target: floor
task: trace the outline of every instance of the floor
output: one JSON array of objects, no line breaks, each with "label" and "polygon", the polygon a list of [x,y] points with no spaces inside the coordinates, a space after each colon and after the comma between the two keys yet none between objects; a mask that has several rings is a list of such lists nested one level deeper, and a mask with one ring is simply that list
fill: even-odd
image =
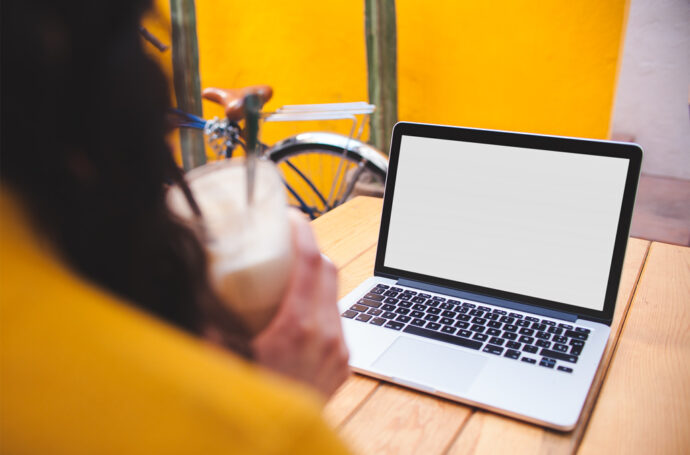
[{"label": "floor", "polygon": [[690,180],[683,180],[642,174],[640,180],[635,208],[633,214],[631,236],[650,240],[654,240],[686,246],[690,246]]}]

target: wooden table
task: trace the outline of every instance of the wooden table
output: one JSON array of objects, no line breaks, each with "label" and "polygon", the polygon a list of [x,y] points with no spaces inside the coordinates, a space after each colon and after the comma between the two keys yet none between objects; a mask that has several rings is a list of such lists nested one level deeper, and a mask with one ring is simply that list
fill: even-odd
[{"label": "wooden table", "polygon": [[[570,433],[557,432],[355,374],[338,390],[325,408],[325,416],[356,453],[372,454],[559,453],[690,453],[690,248],[630,238],[629,242],[610,339],[578,426]],[[336,264],[340,277],[340,297],[344,296],[373,271],[382,202],[378,199],[359,197],[318,219],[313,223],[321,248]]]}]

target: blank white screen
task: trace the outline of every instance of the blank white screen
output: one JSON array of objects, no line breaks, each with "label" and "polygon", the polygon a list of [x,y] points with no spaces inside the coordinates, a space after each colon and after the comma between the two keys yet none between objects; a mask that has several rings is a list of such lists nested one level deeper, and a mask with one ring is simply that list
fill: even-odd
[{"label": "blank white screen", "polygon": [[384,266],[602,311],[629,162],[625,159],[409,136],[402,136]]}]

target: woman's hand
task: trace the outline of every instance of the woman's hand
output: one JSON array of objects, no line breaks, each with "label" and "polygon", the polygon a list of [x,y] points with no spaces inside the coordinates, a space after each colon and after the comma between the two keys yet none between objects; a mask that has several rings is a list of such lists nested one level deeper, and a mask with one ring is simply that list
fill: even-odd
[{"label": "woman's hand", "polygon": [[344,382],[349,373],[348,360],[349,356],[344,340],[337,305],[337,274],[334,265],[321,255],[308,222],[295,211],[291,216],[293,238],[294,264],[287,291],[273,320],[252,342],[255,359],[265,367],[312,386],[327,398]]}]

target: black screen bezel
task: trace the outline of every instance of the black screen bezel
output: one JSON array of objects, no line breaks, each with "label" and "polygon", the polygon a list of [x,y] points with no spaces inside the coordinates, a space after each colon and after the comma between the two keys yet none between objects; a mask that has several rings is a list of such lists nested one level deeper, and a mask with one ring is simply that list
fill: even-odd
[{"label": "black screen bezel", "polygon": [[[391,142],[388,171],[375,266],[375,275],[396,279],[403,278],[513,301],[549,309],[578,315],[578,317],[610,323],[613,316],[623,264],[639,177],[643,150],[636,144],[511,132],[403,122],[399,122],[394,127]],[[599,310],[588,309],[535,297],[487,288],[477,285],[439,278],[384,266],[388,235],[401,141],[403,135],[536,149],[628,159],[629,164],[610,268],[603,309]]]}]

